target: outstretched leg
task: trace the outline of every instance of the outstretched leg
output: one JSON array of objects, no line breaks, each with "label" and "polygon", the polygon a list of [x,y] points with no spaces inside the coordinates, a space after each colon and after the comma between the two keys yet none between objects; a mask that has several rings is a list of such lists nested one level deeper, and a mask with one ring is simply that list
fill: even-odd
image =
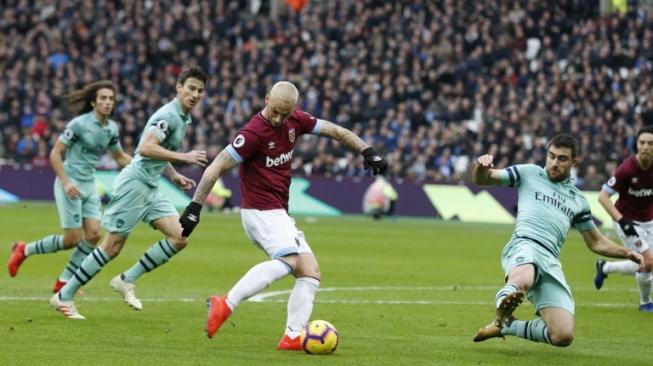
[{"label": "outstretched leg", "polygon": [[309,320],[312,312],[315,296],[320,284],[321,275],[317,261],[312,252],[298,254],[295,273],[296,281],[288,301],[287,310],[287,321],[284,335],[279,343],[277,348],[281,350],[301,350],[301,345],[299,340],[299,336],[302,328],[305,327]]},{"label": "outstretched leg", "polygon": [[213,296],[209,298],[208,303],[209,307],[206,326],[207,336],[211,339],[222,325],[227,318],[241,302],[265,289],[273,282],[291,273],[293,269],[284,260],[276,259],[260,263],[251,268],[233,287],[226,296]]},{"label": "outstretched leg", "polygon": [[537,319],[528,321],[520,321],[516,320],[512,322],[506,327],[502,329],[502,335],[511,335],[537,342],[544,342],[555,346],[564,347],[568,346],[572,343],[574,335],[574,316],[565,309],[554,307],[546,308],[540,310],[541,319]]}]

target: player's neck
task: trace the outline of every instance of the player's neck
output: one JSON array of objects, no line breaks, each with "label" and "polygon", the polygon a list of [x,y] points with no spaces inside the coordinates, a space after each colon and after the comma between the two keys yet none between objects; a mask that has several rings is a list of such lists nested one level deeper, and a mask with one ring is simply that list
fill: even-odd
[{"label": "player's neck", "polygon": [[97,119],[100,123],[102,125],[106,125],[108,120],[109,115],[105,115],[101,113],[100,113],[96,110],[94,110],[94,113]]},{"label": "player's neck", "polygon": [[647,170],[650,168],[653,162],[649,159],[642,159],[641,156],[637,155],[636,158],[636,160],[638,164],[641,169],[646,171]]},{"label": "player's neck", "polygon": [[180,98],[177,97],[176,100],[178,106],[182,113],[185,117],[188,116],[189,113],[191,109],[184,105]]}]

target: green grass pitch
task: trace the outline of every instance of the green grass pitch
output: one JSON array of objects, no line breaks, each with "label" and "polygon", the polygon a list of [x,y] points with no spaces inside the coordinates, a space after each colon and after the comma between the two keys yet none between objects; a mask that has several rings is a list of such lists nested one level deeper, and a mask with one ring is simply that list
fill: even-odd
[{"label": "green grass pitch", "polygon": [[[259,297],[242,304],[212,341],[206,338],[204,328],[207,295],[224,293],[253,265],[267,258],[248,242],[241,226],[239,215],[205,214],[188,247],[164,266],[142,277],[137,284],[137,295],[143,300],[144,310],[137,312],[128,307],[107,285],[110,279],[133,264],[151,244],[160,239],[160,234],[142,223],[132,235],[119,257],[109,263],[85,289],[85,295],[77,300],[87,321],[70,321],[48,307],[49,291],[71,252],[29,257],[16,278],[0,275],[0,365],[64,365],[79,364],[110,365],[377,365],[648,365],[652,316],[637,312],[638,296],[633,277],[612,275],[601,292],[592,286],[594,254],[588,251],[576,232],[572,232],[562,252],[563,265],[577,302],[576,339],[569,348],[557,348],[512,337],[504,341],[494,339],[476,345],[471,340],[477,329],[491,320],[494,295],[502,283],[499,254],[513,227],[445,222],[436,220],[399,218],[395,221],[374,222],[366,217],[316,218],[297,218],[298,227],[304,231],[319,260],[323,277],[321,290],[317,295],[312,318],[330,320],[342,334],[337,352],[329,356],[313,356],[298,352],[279,352],[275,348],[285,326],[287,296],[293,282],[289,277],[274,284]],[[60,230],[54,204],[28,202],[0,207],[0,241],[5,264],[14,240],[32,241]],[[527,302],[515,313],[518,318],[532,318],[532,309]]]}]

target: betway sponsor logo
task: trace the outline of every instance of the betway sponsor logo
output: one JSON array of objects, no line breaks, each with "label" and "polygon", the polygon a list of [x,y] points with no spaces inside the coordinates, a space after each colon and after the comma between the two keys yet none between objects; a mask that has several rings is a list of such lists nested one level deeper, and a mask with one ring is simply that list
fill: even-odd
[{"label": "betway sponsor logo", "polygon": [[629,187],[628,193],[633,196],[638,197],[646,197],[653,196],[653,189],[643,189],[635,190],[631,188],[633,187]]},{"label": "betway sponsor logo", "polygon": [[292,150],[288,152],[280,155],[274,158],[273,158],[266,156],[266,167],[271,168],[269,167],[274,167],[285,164],[291,160],[294,150]]}]

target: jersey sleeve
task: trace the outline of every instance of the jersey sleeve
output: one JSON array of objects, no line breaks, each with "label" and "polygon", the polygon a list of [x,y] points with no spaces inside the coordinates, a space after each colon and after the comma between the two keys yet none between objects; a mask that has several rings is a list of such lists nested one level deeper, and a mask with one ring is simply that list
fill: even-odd
[{"label": "jersey sleeve", "polygon": [[301,130],[299,134],[319,134],[320,128],[322,121],[308,113],[303,111],[298,111],[297,115]]},{"label": "jersey sleeve", "polygon": [[170,123],[174,120],[167,115],[161,115],[157,116],[153,116],[149,122],[145,130],[146,133],[152,133],[160,142],[166,139],[171,133],[172,123]]},{"label": "jersey sleeve", "polygon": [[108,149],[112,151],[122,151],[122,147],[120,141],[119,133],[119,129],[116,127],[117,128],[113,129],[111,138],[108,145]]},{"label": "jersey sleeve", "polygon": [[248,130],[241,130],[234,139],[231,144],[226,147],[227,152],[239,163],[246,161],[254,157],[259,149],[262,140],[254,133]]},{"label": "jersey sleeve", "polygon": [[523,179],[527,178],[529,174],[532,174],[535,166],[528,164],[521,164],[508,167],[504,169],[500,170],[500,175],[501,185],[505,186],[514,187],[519,186]]},{"label": "jersey sleeve", "polygon": [[602,190],[606,192],[611,195],[620,192],[626,188],[629,177],[627,172],[623,165],[620,165],[612,177],[602,186]]},{"label": "jersey sleeve", "polygon": [[582,202],[581,203],[581,211],[574,216],[572,220],[572,224],[577,230],[581,231],[585,231],[590,230],[596,227],[594,223],[589,205],[585,197],[583,195],[581,198]]},{"label": "jersey sleeve", "polygon": [[64,145],[69,146],[73,144],[79,137],[79,133],[80,133],[77,121],[76,119],[72,119],[66,126],[62,134],[60,134],[59,139]]}]

